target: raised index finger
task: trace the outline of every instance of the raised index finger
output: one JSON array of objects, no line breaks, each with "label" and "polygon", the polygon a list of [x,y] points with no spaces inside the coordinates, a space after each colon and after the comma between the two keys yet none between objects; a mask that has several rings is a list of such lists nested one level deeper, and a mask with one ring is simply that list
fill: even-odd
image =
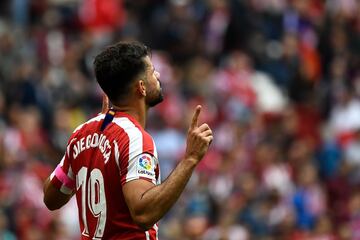
[{"label": "raised index finger", "polygon": [[198,123],[198,118],[201,111],[201,105],[197,105],[195,111],[194,115],[193,116],[190,128],[193,129],[197,127]]}]

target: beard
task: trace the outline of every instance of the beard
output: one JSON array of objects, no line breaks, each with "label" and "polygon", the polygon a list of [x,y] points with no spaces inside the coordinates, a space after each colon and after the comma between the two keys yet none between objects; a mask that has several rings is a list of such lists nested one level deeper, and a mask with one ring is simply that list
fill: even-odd
[{"label": "beard", "polygon": [[147,106],[152,107],[153,107],[162,102],[164,98],[162,91],[162,89],[161,88],[156,91],[152,91],[148,93],[147,92],[146,101]]}]

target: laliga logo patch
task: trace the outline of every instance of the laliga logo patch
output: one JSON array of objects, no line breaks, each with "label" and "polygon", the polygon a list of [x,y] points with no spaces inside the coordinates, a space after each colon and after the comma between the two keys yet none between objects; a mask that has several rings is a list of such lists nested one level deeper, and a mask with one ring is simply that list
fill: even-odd
[{"label": "laliga logo patch", "polygon": [[138,159],[138,167],[137,172],[139,175],[140,176],[150,178],[148,177],[152,178],[155,176],[152,156],[148,154],[142,154]]},{"label": "laliga logo patch", "polygon": [[152,162],[150,157],[147,155],[142,155],[139,159],[139,165],[144,169],[149,171],[150,169],[151,171],[152,166]]}]

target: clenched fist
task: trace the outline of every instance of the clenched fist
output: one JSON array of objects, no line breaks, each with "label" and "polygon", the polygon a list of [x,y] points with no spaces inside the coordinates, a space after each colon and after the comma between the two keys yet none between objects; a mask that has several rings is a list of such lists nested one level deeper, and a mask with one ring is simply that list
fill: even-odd
[{"label": "clenched fist", "polygon": [[185,155],[185,158],[188,158],[194,160],[196,164],[199,163],[204,156],[208,149],[213,139],[213,135],[212,131],[208,125],[209,124],[203,123],[202,125],[198,126],[198,118],[201,111],[201,107],[202,106],[198,105],[195,110],[190,127],[188,131],[187,139],[187,143]]}]

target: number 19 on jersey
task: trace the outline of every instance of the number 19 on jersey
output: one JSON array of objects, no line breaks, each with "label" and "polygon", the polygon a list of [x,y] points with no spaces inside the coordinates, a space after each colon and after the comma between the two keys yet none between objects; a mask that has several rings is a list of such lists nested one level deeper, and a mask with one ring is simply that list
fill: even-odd
[{"label": "number 19 on jersey", "polygon": [[81,211],[84,228],[82,235],[89,236],[89,231],[87,219],[87,209],[89,209],[92,215],[97,219],[97,223],[93,238],[94,239],[101,239],[103,235],[106,222],[106,200],[103,175],[99,169],[95,168],[91,170],[89,178],[87,178],[88,174],[88,167],[82,167],[79,171],[76,177],[76,187],[78,191],[81,187]]}]

